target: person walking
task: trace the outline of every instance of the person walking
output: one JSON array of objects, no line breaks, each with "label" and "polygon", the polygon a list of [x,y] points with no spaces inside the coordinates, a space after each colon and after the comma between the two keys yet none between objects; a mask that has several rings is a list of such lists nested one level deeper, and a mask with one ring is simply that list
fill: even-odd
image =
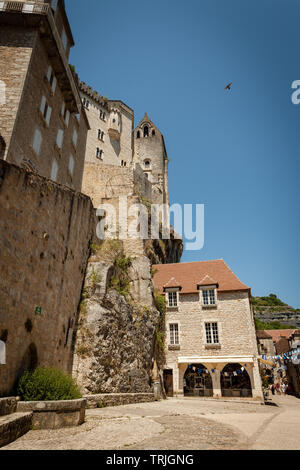
[{"label": "person walking", "polygon": [[280,383],[279,381],[276,385],[276,391],[277,395],[281,395],[281,388]]}]

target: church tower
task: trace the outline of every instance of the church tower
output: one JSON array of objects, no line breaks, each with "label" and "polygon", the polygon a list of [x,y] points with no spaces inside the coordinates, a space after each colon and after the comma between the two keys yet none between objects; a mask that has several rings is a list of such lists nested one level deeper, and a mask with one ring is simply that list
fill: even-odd
[{"label": "church tower", "polygon": [[152,184],[152,198],[154,203],[165,203],[169,204],[168,173],[168,158],[163,136],[161,133],[145,113],[145,115],[136,128],[134,132],[134,163],[139,164],[144,172],[145,176]]}]

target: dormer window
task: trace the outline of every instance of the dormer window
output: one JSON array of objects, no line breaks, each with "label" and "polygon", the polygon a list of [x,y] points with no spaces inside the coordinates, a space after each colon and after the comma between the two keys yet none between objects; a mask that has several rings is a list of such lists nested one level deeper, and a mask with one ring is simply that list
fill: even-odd
[{"label": "dormer window", "polygon": [[215,290],[214,289],[211,289],[207,290],[202,290],[202,297],[203,305],[207,306],[208,305],[216,305],[215,292]]},{"label": "dormer window", "polygon": [[178,307],[178,291],[169,291],[167,294],[168,307]]},{"label": "dormer window", "polygon": [[149,130],[148,126],[145,126],[144,129],[144,137],[148,137],[149,135]]},{"label": "dormer window", "polygon": [[217,305],[216,298],[217,297],[216,292],[216,287],[214,286],[208,286],[206,287],[201,287],[200,290],[200,303],[201,301],[203,307],[212,307]]}]

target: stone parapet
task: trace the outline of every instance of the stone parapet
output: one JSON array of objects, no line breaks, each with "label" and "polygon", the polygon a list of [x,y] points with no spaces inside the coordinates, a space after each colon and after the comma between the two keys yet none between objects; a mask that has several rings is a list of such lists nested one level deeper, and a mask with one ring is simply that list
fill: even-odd
[{"label": "stone parapet", "polygon": [[18,412],[33,412],[32,423],[34,429],[60,429],[58,428],[77,426],[84,423],[85,415],[85,411],[87,402],[86,399],[80,399],[76,400],[54,401],[19,402],[17,408]]},{"label": "stone parapet", "polygon": [[88,408],[98,408],[110,406],[117,406],[138,403],[155,402],[155,397],[154,393],[112,393],[110,394],[104,394],[86,395],[85,398],[87,401]]}]

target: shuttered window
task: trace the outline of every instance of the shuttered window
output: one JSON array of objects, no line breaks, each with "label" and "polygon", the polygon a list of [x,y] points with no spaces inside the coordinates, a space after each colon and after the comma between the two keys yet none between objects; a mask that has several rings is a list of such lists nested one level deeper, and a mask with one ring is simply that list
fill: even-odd
[{"label": "shuttered window", "polygon": [[62,149],[64,133],[65,132],[61,129],[59,129],[57,135],[56,143],[57,145],[60,150]]},{"label": "shuttered window", "polygon": [[39,156],[40,154],[41,147],[42,143],[42,135],[40,130],[38,129],[36,129],[34,134],[33,141],[33,149],[36,155]]}]

